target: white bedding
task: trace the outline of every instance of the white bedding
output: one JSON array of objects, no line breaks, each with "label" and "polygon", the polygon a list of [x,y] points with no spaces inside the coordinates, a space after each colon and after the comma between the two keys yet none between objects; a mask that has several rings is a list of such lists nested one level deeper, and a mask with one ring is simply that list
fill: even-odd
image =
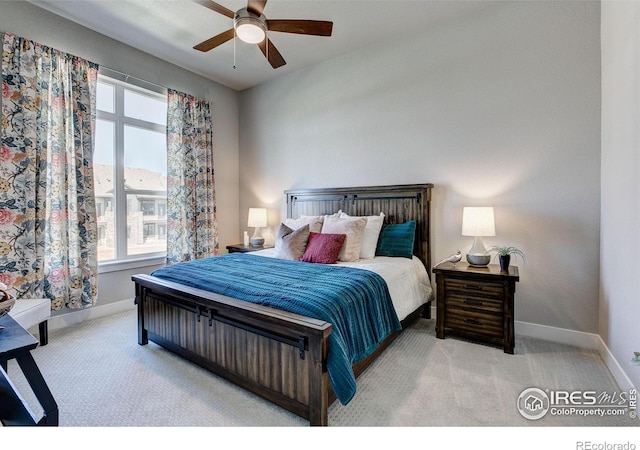
[{"label": "white bedding", "polygon": [[[427,301],[432,292],[431,284],[426,270],[423,263],[415,256],[411,259],[399,257],[391,257],[379,256],[372,259],[363,259],[353,262],[338,262],[337,265],[359,268],[372,271],[379,274],[387,283],[393,304],[399,319],[402,320]],[[263,256],[274,257],[275,250],[271,248],[255,252],[255,254]]]}]

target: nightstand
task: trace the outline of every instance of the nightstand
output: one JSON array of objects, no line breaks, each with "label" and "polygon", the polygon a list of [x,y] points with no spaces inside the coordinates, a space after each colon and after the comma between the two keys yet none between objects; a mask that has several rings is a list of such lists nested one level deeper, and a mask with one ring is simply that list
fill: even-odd
[{"label": "nightstand", "polygon": [[497,264],[481,268],[472,267],[465,263],[460,262],[455,265],[446,263],[434,268],[432,272],[436,275],[437,293],[437,308],[436,337],[443,339],[449,334],[503,346],[505,353],[514,354],[514,307],[515,285],[519,278],[518,266],[510,266],[508,272],[502,272]]},{"label": "nightstand", "polygon": [[255,247],[250,245],[246,246],[241,243],[239,244],[230,245],[226,246],[228,253],[245,253],[272,248],[274,247],[268,245]]}]

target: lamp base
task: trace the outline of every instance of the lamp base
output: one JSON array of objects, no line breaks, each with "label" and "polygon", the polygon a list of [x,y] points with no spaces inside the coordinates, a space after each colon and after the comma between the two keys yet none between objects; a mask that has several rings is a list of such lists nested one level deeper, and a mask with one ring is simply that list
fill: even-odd
[{"label": "lamp base", "polygon": [[475,236],[472,246],[467,253],[466,258],[471,267],[485,267],[490,263],[491,255],[487,251],[486,247],[485,247],[481,236]]},{"label": "lamp base", "polygon": [[489,264],[491,257],[491,255],[468,254],[466,256],[467,261],[471,267],[485,267]]},{"label": "lamp base", "polygon": [[250,245],[253,247],[259,247],[264,245],[265,240],[261,233],[260,227],[256,227],[254,233],[251,238],[250,241]]}]

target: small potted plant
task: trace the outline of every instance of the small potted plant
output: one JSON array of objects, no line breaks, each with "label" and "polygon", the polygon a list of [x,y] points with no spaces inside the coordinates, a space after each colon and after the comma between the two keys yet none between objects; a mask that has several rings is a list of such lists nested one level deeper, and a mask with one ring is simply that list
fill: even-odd
[{"label": "small potted plant", "polygon": [[502,271],[508,271],[509,265],[510,265],[511,255],[520,256],[523,260],[525,259],[524,254],[521,250],[515,247],[511,246],[492,246],[488,250],[495,252],[499,259],[500,266]]}]

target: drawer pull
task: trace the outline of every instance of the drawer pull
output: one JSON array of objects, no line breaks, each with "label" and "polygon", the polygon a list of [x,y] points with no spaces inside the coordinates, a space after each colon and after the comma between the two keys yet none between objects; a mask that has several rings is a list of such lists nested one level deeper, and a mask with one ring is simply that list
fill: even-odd
[{"label": "drawer pull", "polygon": [[463,319],[464,322],[468,324],[477,325],[482,325],[482,323],[480,320],[472,319]]},{"label": "drawer pull", "polygon": [[476,300],[464,299],[463,303],[468,305],[477,306],[482,306],[484,302]]},{"label": "drawer pull", "polygon": [[482,286],[478,285],[470,284],[465,284],[464,283],[463,288],[468,289],[477,290],[481,290],[483,289]]}]

